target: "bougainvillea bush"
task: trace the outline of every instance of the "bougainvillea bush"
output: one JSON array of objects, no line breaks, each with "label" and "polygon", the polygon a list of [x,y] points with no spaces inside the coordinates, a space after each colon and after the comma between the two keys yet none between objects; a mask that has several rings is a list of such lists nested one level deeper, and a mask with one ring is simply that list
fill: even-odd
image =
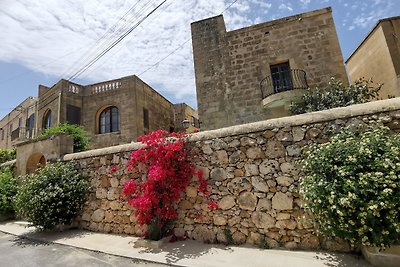
[{"label": "bougainvillea bush", "polygon": [[322,232],[331,236],[341,238],[350,242],[353,247],[360,245],[384,247],[399,243],[400,235],[400,134],[392,133],[389,128],[364,129],[354,128],[345,130],[341,133],[331,138],[330,142],[310,147],[306,154],[304,162],[304,175],[301,179],[300,190],[306,202],[306,206],[314,215]]},{"label": "bougainvillea bush", "polygon": [[136,173],[138,178],[130,180],[124,184],[124,195],[127,199],[127,203],[134,208],[138,221],[142,225],[149,225],[148,229],[147,238],[157,240],[163,237],[168,230],[169,224],[171,221],[177,218],[177,204],[181,198],[183,193],[193,177],[197,176],[200,191],[206,194],[207,188],[206,182],[203,178],[201,171],[196,171],[196,167],[192,162],[193,154],[193,150],[187,142],[188,138],[185,133],[179,134],[174,133],[170,134],[163,130],[158,130],[147,135],[139,137],[138,141],[144,143],[145,147],[136,151],[132,152],[127,168]]}]

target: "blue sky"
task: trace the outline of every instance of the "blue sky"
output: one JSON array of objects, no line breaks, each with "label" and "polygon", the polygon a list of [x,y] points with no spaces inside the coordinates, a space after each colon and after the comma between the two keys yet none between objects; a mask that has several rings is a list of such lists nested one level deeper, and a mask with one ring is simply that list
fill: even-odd
[{"label": "blue sky", "polygon": [[[63,1],[0,0],[0,7],[0,74],[0,118],[4,117],[13,108],[29,96],[36,96],[39,83],[50,87],[61,78],[68,78],[104,48],[108,41],[113,41],[126,26],[135,24],[163,0],[85,0]],[[191,22],[219,14],[231,4],[234,0],[167,0],[160,8],[95,64],[74,81],[83,84],[88,84],[130,75],[136,74],[174,103],[186,102],[196,108],[195,82],[194,76],[190,29]],[[333,8],[333,14],[344,59],[348,57],[379,19],[400,15],[400,6],[397,0],[354,0],[350,1],[338,0],[239,0],[223,13],[228,31],[246,26],[330,6]],[[165,58],[161,63],[155,64]]]}]

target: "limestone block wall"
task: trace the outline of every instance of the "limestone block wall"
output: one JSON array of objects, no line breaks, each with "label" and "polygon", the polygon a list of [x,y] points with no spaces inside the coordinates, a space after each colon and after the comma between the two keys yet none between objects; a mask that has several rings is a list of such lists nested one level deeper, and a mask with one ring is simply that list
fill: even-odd
[{"label": "limestone block wall", "polygon": [[[302,201],[298,194],[299,176],[299,164],[302,148],[307,144],[313,142],[321,143],[326,142],[331,134],[339,131],[344,127],[351,124],[386,125],[395,130],[400,130],[400,98],[396,98],[347,107],[229,127],[193,135],[192,141],[199,154],[195,161],[196,165],[203,169],[204,174],[211,188],[211,195],[207,198],[197,191],[195,183],[189,186],[179,205],[179,216],[175,224],[175,234],[209,242],[228,242],[227,238],[230,234],[234,242],[238,244],[246,243],[255,244],[266,242],[270,247],[301,248],[305,249],[324,248],[331,250],[346,249],[346,245],[321,239],[315,235],[313,226],[302,208]],[[130,174],[123,167],[129,157],[132,150],[140,148],[138,143],[66,155],[63,160],[74,160],[78,161],[84,173],[88,175],[93,189],[79,221],[83,228],[96,231],[142,235],[145,229],[137,225],[131,209],[119,199],[123,183],[130,178]],[[218,209],[210,211],[207,205],[207,200],[216,201],[220,204]],[[111,167],[118,166],[114,172]]]},{"label": "limestone block wall", "polygon": [[226,31],[223,15],[191,23],[193,49],[199,117],[202,122],[202,129],[207,130],[280,117],[288,115],[288,110],[264,108],[262,104],[263,99],[259,83],[266,77],[271,75],[271,66],[283,63],[288,63],[291,69],[300,69],[306,72],[308,85],[311,89],[317,87],[322,88],[326,87],[331,77],[335,77],[347,84],[347,77],[332,14],[331,7],[317,10],[255,25],[231,31]]}]

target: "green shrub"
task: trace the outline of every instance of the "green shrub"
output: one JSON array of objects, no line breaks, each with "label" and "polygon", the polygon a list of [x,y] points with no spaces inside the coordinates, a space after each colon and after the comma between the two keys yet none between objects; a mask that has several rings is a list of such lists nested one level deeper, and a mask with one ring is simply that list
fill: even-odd
[{"label": "green shrub", "polygon": [[16,150],[14,149],[0,149],[0,164],[8,161],[13,160],[16,158]]},{"label": "green shrub", "polygon": [[13,176],[11,169],[7,168],[5,169],[0,169],[0,218],[2,217],[6,217],[11,216],[14,214],[14,210],[13,199],[17,193],[18,187],[16,179]]},{"label": "green shrub", "polygon": [[355,81],[352,85],[344,86],[341,81],[332,78],[329,83],[328,87],[323,89],[307,89],[306,93],[303,95],[301,100],[292,103],[290,109],[292,114],[298,114],[329,109],[339,107],[343,107],[355,104],[359,104],[368,102],[376,98],[381,87],[380,85],[376,87],[371,86],[371,81],[369,81],[362,79]]},{"label": "green shrub", "polygon": [[26,176],[15,199],[15,204],[17,212],[23,217],[40,229],[51,229],[58,225],[66,224],[70,224],[83,207],[85,200],[85,196],[88,190],[88,183],[86,180],[75,167],[73,163],[57,163],[52,165],[47,165],[43,168],[39,169],[36,173]]},{"label": "green shrub", "polygon": [[314,214],[316,221],[319,225],[320,231],[331,236],[348,240],[352,246],[363,245],[373,245],[383,247],[400,242],[400,135],[391,132],[388,128],[366,129],[362,130],[353,128],[346,130],[331,138],[330,142],[318,145],[314,145],[307,150],[303,166],[303,176],[300,183],[300,191],[306,202],[306,208]]},{"label": "green shrub", "polygon": [[72,137],[74,141],[74,152],[78,152],[83,151],[88,149],[90,144],[89,138],[87,132],[81,127],[77,125],[67,124],[60,124],[60,125],[46,129],[42,132],[41,136],[49,136],[60,133],[64,133]]}]

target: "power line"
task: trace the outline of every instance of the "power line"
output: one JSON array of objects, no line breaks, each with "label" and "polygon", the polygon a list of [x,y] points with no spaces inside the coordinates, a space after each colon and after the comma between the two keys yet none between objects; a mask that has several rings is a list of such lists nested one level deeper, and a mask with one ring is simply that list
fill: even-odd
[{"label": "power line", "polygon": [[[121,45],[118,49],[114,49],[114,50],[110,55],[109,53],[108,57],[111,57],[115,55],[121,50],[122,46]],[[93,68],[88,72],[87,71],[87,75],[92,73],[94,71],[103,66],[101,64],[97,64],[99,65]],[[147,28],[140,28],[142,29],[138,29],[134,35],[131,37],[133,38],[139,35],[140,32],[146,29]],[[167,10],[173,3],[172,2],[165,6],[164,6],[163,10]],[[148,22],[147,25],[152,23],[155,19],[157,17],[153,17],[153,19]],[[103,60],[106,58],[104,57],[101,59]],[[131,68],[130,68],[126,70],[131,70]],[[145,61],[147,61],[146,59]]]},{"label": "power line", "polygon": [[221,13],[222,14],[227,10],[239,0],[235,0],[229,4]]},{"label": "power line", "polygon": [[[144,71],[139,74],[138,76],[139,76],[145,73],[151,69],[158,65],[170,56],[177,52],[180,49],[188,42],[189,42],[191,38],[190,37],[187,39],[182,43],[174,50],[169,54],[163,58],[152,65]],[[222,14],[226,11],[239,0],[235,0],[229,4],[220,14]]]},{"label": "power line", "polygon": [[121,36],[108,47],[104,50],[89,63],[83,67],[69,78],[69,80],[73,80],[79,76],[85,71],[102,57],[120,42],[127,36],[135,29],[145,20],[159,8],[168,0],[165,0],[156,7],[137,23],[134,25]]},{"label": "power line", "polygon": [[[75,73],[83,66],[89,64],[91,60],[110,45],[122,34],[128,30],[131,24],[141,17],[141,13],[146,12],[150,8],[152,4],[158,0],[150,0],[148,1],[136,11],[135,9],[141,0],[139,0],[136,4],[129,9],[113,26],[109,28],[107,32],[103,34],[100,38],[96,40],[95,45],[91,47],[83,57],[79,59],[73,64],[71,66],[67,72],[63,74],[63,77],[68,77]],[[119,22],[124,21],[123,24]],[[129,14],[133,11],[133,14]]]},{"label": "power line", "polygon": [[[119,18],[117,22],[112,25],[105,33],[94,42],[96,44],[99,46],[103,44],[97,42],[103,41],[104,43],[104,39],[107,38],[109,39],[108,35],[112,36],[117,28],[119,23],[128,16],[129,13],[136,8],[136,6],[143,0],[138,0],[134,5]],[[82,62],[86,60],[86,58],[89,58],[91,51],[94,48],[92,47],[87,50],[87,52],[83,58],[79,58],[71,65],[69,69],[64,72],[65,73],[60,76],[62,77],[69,76],[69,73],[74,73],[73,69],[77,63],[78,64],[80,60]]]},{"label": "power line", "polygon": [[[36,68],[45,67],[61,60],[64,58],[81,50],[92,45],[93,44],[88,44],[71,51],[57,58],[56,59],[44,64],[40,64],[35,66]],[[136,7],[141,0],[137,0],[139,1],[125,13],[113,26],[108,29],[106,33],[94,42],[98,42],[108,35],[117,25],[134,7]],[[26,70],[19,73],[13,76],[3,80],[0,80],[0,84],[13,80],[21,76],[31,72],[30,70]],[[75,65],[76,61],[73,65]],[[70,72],[69,70],[66,72]],[[78,61],[81,60],[80,58]],[[62,77],[64,76],[63,74]]]},{"label": "power line", "polygon": [[[99,47],[97,53],[94,49],[93,52],[89,57],[86,64],[83,60],[83,67],[78,68],[78,72],[77,70],[74,75],[71,76],[71,79],[73,79],[75,75],[79,75],[84,72],[93,61],[95,62],[98,56],[105,52],[111,46],[113,46],[114,42],[118,41],[118,39],[122,36],[119,34],[125,34],[132,27],[127,27],[132,23],[139,18],[140,18],[141,12],[145,12],[149,8],[152,3],[152,0],[150,0],[135,13],[132,17],[127,19],[126,22],[115,31],[107,38],[103,40]],[[95,56],[94,58],[91,56],[93,55]]]}]

